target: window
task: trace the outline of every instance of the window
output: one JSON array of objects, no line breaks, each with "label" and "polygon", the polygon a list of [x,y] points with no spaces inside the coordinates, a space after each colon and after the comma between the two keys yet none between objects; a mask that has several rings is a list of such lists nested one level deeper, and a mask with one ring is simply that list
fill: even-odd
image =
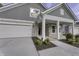
[{"label": "window", "polygon": [[60,12],[61,13],[59,14],[64,15],[64,11],[61,7]]},{"label": "window", "polygon": [[52,26],[52,33],[56,33],[55,32],[56,27],[54,26]]},{"label": "window", "polygon": [[69,26],[67,24],[65,27],[65,33],[69,33]]},{"label": "window", "polygon": [[42,35],[42,26],[40,22],[38,25],[38,35]]},{"label": "window", "polygon": [[59,27],[59,32],[62,32],[62,29],[63,25],[61,23]]}]

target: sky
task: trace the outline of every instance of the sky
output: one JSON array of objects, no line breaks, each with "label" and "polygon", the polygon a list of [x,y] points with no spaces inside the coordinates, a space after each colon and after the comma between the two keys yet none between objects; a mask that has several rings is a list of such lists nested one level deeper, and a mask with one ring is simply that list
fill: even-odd
[{"label": "sky", "polygon": [[57,5],[59,3],[43,3],[41,4],[45,7],[44,8],[48,9]]},{"label": "sky", "polygon": [[70,8],[74,13],[79,20],[79,3],[69,3],[68,5]]},{"label": "sky", "polygon": [[[79,3],[67,3],[70,8],[76,16],[78,20],[79,18]],[[42,5],[47,9],[51,8],[52,7],[57,5],[59,3],[43,3]]]}]

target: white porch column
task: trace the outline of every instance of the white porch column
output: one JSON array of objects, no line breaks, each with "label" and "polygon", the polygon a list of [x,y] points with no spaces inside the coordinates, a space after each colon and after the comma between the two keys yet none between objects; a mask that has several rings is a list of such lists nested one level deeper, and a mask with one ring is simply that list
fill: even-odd
[{"label": "white porch column", "polygon": [[42,37],[44,41],[45,39],[45,18],[43,16],[42,23]]},{"label": "white porch column", "polygon": [[[73,23],[72,30],[72,34],[75,35],[74,32],[74,21]],[[73,38],[75,38],[74,35]]]},{"label": "white porch column", "polygon": [[60,39],[59,29],[60,23],[59,25],[59,21],[57,21],[57,39]]}]

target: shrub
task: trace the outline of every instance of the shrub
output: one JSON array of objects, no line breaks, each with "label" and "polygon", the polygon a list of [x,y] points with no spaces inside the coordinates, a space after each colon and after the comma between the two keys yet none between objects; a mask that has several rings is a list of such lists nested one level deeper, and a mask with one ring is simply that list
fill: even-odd
[{"label": "shrub", "polygon": [[42,40],[37,37],[36,38],[35,36],[34,41],[37,46],[41,46],[43,42],[42,41]]},{"label": "shrub", "polygon": [[79,35],[75,35],[76,42],[79,42]]},{"label": "shrub", "polygon": [[69,38],[68,41],[70,43],[73,41],[72,38]]},{"label": "shrub", "polygon": [[38,46],[41,46],[42,45],[42,41],[40,40],[35,40],[35,44]]},{"label": "shrub", "polygon": [[43,43],[46,45],[49,45],[50,44],[50,40],[48,38],[46,39],[45,39]]},{"label": "shrub", "polygon": [[40,38],[36,37],[31,37],[35,40],[40,40]]},{"label": "shrub", "polygon": [[67,33],[69,34],[66,34],[66,40],[69,41],[69,39],[73,39],[73,35],[71,33]]},{"label": "shrub", "polygon": [[75,38],[79,38],[79,35],[75,35]]},{"label": "shrub", "polygon": [[48,38],[43,41],[42,37],[41,39],[37,37],[33,37],[33,39],[35,43],[35,45],[39,46],[37,47],[44,45],[42,44],[49,45],[50,45],[50,40]]}]

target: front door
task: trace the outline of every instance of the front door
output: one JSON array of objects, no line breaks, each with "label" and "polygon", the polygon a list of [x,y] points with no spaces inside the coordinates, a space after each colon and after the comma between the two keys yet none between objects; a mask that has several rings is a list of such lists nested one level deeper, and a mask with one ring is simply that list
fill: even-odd
[{"label": "front door", "polygon": [[49,31],[50,35],[49,33],[50,38],[55,39],[57,38],[56,31],[56,25],[52,25],[49,27]]},{"label": "front door", "polygon": [[69,33],[69,26],[67,24],[65,27],[65,34]]}]

